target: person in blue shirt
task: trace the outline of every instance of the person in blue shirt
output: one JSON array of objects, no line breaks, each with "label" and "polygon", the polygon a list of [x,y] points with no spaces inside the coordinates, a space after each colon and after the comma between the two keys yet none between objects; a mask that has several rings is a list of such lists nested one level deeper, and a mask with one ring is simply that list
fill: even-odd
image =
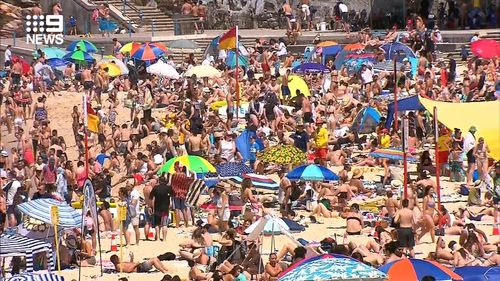
[{"label": "person in blue shirt", "polygon": [[307,153],[308,149],[309,136],[307,132],[304,131],[304,124],[298,121],[297,126],[297,131],[291,135],[290,136],[294,141],[294,146],[295,146],[304,152]]},{"label": "person in blue shirt", "polygon": [[98,154],[95,158],[95,159],[101,166],[102,168],[104,165],[104,163],[106,159],[110,159],[110,156],[106,154],[106,151],[105,150],[101,150],[100,154]]},{"label": "person in blue shirt", "polygon": [[250,139],[250,151],[249,155],[250,167],[252,167],[252,169],[255,169],[255,163],[257,158],[256,155],[257,153],[260,149],[259,145],[256,142],[256,138],[255,136],[251,136]]}]

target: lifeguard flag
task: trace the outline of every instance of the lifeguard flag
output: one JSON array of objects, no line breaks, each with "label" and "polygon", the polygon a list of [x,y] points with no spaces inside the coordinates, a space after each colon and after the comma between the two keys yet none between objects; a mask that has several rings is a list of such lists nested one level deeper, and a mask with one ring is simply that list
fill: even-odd
[{"label": "lifeguard flag", "polygon": [[87,104],[87,127],[89,131],[96,133],[98,133],[99,119],[96,112],[95,111],[88,102]]},{"label": "lifeguard flag", "polygon": [[237,27],[235,26],[225,33],[219,38],[219,49],[223,50],[236,49],[237,43]]}]

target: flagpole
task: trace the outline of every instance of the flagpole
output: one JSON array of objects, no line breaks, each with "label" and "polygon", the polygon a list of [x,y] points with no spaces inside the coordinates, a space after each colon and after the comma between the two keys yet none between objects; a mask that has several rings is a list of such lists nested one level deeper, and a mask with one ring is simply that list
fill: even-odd
[{"label": "flagpole", "polygon": [[237,121],[239,119],[238,114],[239,116],[240,97],[239,92],[239,59],[238,55],[239,51],[239,44],[238,31],[238,27],[236,24],[236,41],[235,56],[236,62],[235,67],[236,65],[235,72],[235,78],[236,86],[235,84],[236,96],[236,117]]},{"label": "flagpole", "polygon": [[88,179],[89,175],[89,158],[88,139],[88,115],[87,94],[88,93],[84,92],[83,102],[84,116],[84,135],[85,155],[85,168],[86,176]]},{"label": "flagpole", "polygon": [[440,172],[439,153],[438,140],[439,136],[438,119],[437,115],[438,113],[437,107],[434,107],[433,112],[434,123],[435,137],[434,135],[435,141],[434,139],[435,145],[435,155],[436,175],[436,184],[437,190],[436,190],[438,202],[438,208],[440,211],[441,202],[441,198],[440,193],[441,195],[440,184]]}]

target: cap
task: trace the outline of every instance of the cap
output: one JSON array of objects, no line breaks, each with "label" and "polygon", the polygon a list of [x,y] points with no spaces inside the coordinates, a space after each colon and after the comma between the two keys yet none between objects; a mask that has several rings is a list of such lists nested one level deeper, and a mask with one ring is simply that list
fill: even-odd
[{"label": "cap", "polygon": [[154,164],[158,165],[162,163],[163,162],[163,158],[162,155],[158,154],[156,154],[155,156],[154,154],[153,160]]}]

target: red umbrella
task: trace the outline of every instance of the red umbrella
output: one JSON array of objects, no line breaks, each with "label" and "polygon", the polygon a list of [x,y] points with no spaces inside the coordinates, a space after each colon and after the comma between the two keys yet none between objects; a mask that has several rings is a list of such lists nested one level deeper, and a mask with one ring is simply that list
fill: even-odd
[{"label": "red umbrella", "polygon": [[29,74],[31,71],[31,65],[23,59],[21,57],[13,55],[12,57],[12,61],[15,62],[17,60],[21,63],[22,67],[22,74]]},{"label": "red umbrella", "polygon": [[495,40],[487,39],[482,39],[471,43],[471,48],[472,52],[478,56],[478,57],[486,59],[491,59],[500,56],[500,43]]}]

